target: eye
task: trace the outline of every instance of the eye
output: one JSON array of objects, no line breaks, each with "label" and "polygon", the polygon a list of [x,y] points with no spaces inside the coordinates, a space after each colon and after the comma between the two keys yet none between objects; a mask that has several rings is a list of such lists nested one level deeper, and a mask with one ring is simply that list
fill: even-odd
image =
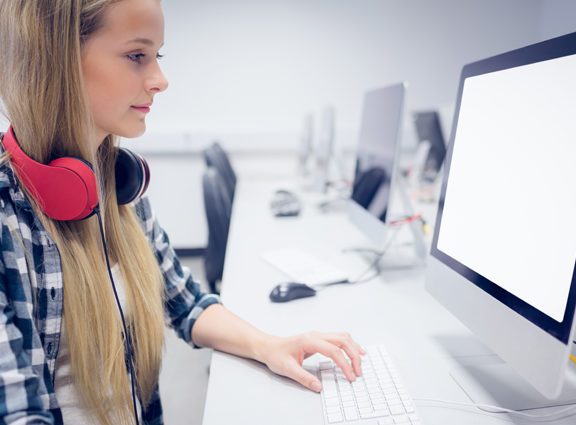
[{"label": "eye", "polygon": [[141,53],[135,53],[133,54],[129,54],[125,56],[129,59],[129,60],[137,63],[141,63],[143,58],[146,56],[145,54]]},{"label": "eye", "polygon": [[164,57],[164,55],[159,53],[156,54],[156,59],[160,59]]}]

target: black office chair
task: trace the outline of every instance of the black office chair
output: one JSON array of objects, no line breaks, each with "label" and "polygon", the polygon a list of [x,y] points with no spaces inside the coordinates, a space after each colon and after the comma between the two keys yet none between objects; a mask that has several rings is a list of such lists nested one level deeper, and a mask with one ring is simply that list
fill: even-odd
[{"label": "black office chair", "polygon": [[203,150],[204,159],[208,167],[215,167],[221,175],[224,182],[230,195],[230,199],[233,200],[237,178],[230,161],[229,157],[227,153],[218,142],[214,141],[210,146]]},{"label": "black office chair", "polygon": [[208,167],[204,173],[202,182],[205,210],[208,227],[208,244],[205,251],[204,258],[204,262],[206,279],[213,293],[219,293],[217,285],[222,279],[229,228],[230,224],[232,205],[232,201],[228,190],[218,170],[214,167]]},{"label": "black office chair", "polygon": [[368,208],[381,186],[388,182],[387,173],[382,167],[373,167],[362,172],[358,172],[353,186],[352,199],[358,203],[364,208]]}]

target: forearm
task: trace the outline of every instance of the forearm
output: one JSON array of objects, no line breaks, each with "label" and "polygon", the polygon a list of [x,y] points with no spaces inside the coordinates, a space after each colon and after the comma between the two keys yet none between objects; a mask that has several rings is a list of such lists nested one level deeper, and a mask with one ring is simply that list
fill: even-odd
[{"label": "forearm", "polygon": [[[215,304],[208,307],[197,319],[192,329],[192,340],[198,346],[212,348],[239,356],[256,360],[265,364],[275,373],[291,378],[314,391],[320,391],[322,387],[317,377],[301,367],[304,360],[315,353],[320,353],[333,359],[340,367],[350,381],[354,381],[356,377],[361,375],[361,362],[360,355],[365,354],[361,347],[351,339],[350,335],[343,333],[328,333],[310,332],[300,335],[282,338],[269,335],[255,328],[226,309],[221,305]],[[347,354],[350,361],[344,356],[343,351]]]},{"label": "forearm", "polygon": [[200,316],[197,320],[192,329],[192,339],[197,346],[211,348],[236,355],[242,357],[254,359],[261,362],[265,362],[265,350],[276,337],[267,334],[257,329],[222,306],[222,305],[216,304],[207,308]]}]

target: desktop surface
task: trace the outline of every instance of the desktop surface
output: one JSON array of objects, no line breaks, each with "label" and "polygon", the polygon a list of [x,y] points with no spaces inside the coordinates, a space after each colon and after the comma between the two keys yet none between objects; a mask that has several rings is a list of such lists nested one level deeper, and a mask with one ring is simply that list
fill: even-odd
[{"label": "desktop surface", "polygon": [[[303,208],[300,217],[274,218],[268,207],[270,197],[281,184],[275,181],[240,180],[234,208],[222,288],[222,301],[228,308],[263,331],[282,336],[292,335],[313,330],[326,331],[348,331],[362,345],[384,344],[394,361],[425,425],[529,423],[518,418],[482,412],[473,407],[455,406],[427,399],[469,403],[469,399],[450,375],[450,371],[459,365],[478,364],[493,360],[493,354],[424,290],[424,267],[388,269],[378,278],[363,284],[331,287],[321,291],[316,296],[285,303],[273,303],[267,298],[272,287],[286,279],[284,275],[262,259],[262,254],[270,250],[300,248],[319,256],[336,259],[339,266],[355,274],[365,269],[367,262],[354,253],[342,254],[342,249],[367,245],[369,241],[348,221],[345,212],[322,214],[317,208],[313,195],[301,193]],[[229,424],[324,424],[320,393],[316,394],[285,378],[273,374],[262,364],[215,351],[213,355],[203,425]],[[562,424],[574,423],[573,417],[549,423]],[[305,362],[306,367],[314,368],[317,360],[313,357]]]}]

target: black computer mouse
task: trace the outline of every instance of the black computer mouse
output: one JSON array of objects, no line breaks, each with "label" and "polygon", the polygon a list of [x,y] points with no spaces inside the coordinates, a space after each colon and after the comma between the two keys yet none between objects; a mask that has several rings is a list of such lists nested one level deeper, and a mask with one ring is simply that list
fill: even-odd
[{"label": "black computer mouse", "polygon": [[314,296],[316,293],[315,289],[307,285],[302,283],[292,282],[287,282],[278,285],[274,287],[270,293],[269,297],[271,301],[276,302],[285,302],[301,298]]}]

